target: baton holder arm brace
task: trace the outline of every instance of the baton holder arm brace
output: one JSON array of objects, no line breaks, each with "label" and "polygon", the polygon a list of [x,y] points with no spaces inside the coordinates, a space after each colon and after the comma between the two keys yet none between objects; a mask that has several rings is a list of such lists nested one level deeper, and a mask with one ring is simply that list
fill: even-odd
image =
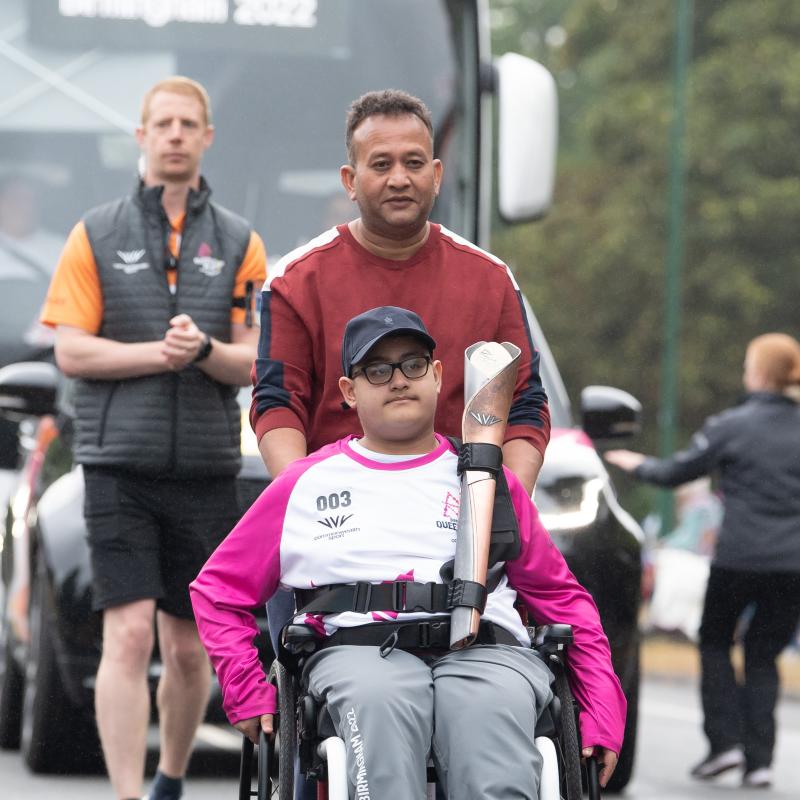
[{"label": "baton holder arm brace", "polygon": [[502,449],[494,444],[477,442],[469,443],[461,443],[458,455],[458,475],[462,476],[465,471],[479,471],[488,472],[495,478],[502,468]]},{"label": "baton holder arm brace", "polygon": [[[502,446],[515,385],[521,349],[510,343],[480,342],[465,350],[465,408],[462,420],[462,446],[459,451],[459,471],[462,485],[453,578],[486,586],[496,481],[497,476],[502,468]],[[473,607],[455,606],[451,616],[451,649],[463,649],[474,642],[479,629],[482,612]]]}]

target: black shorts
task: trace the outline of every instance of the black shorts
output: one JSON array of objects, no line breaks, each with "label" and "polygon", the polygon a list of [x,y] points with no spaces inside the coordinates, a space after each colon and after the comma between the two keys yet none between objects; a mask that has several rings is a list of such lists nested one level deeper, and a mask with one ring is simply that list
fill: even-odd
[{"label": "black shorts", "polygon": [[159,608],[172,615],[190,620],[193,616],[188,588],[211,553],[238,521],[240,514],[235,478],[219,478],[180,480],[141,476],[123,471],[85,466],[85,511],[93,577],[93,609],[99,610],[143,599],[155,599]]}]

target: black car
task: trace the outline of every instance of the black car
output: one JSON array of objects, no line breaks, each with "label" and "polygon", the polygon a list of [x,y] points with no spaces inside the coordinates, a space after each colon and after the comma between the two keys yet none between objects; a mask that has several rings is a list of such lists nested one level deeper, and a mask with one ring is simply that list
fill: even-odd
[{"label": "black car", "polygon": [[[18,244],[0,232],[0,336],[0,367],[16,362],[51,358],[53,336],[52,331],[38,323],[38,317],[50,280],[50,272],[23,252]],[[18,466],[17,423],[0,416],[0,470],[13,470]]]},{"label": "black car", "polygon": [[[23,363],[0,369],[0,413],[11,419],[38,417],[37,433],[22,437],[26,456],[19,487],[10,500],[2,538],[2,626],[0,636],[0,748],[20,747],[31,770],[69,772],[97,765],[99,754],[93,720],[92,690],[99,657],[99,617],[91,612],[89,559],[82,513],[83,483],[81,469],[73,464],[70,449],[72,421],[69,387],[51,364]],[[542,373],[548,392],[554,430],[534,496],[543,521],[575,573],[596,600],[611,646],[614,665],[628,699],[629,713],[623,750],[612,788],[621,789],[630,779],[635,749],[639,668],[639,635],[637,621],[640,600],[642,531],[620,505],[592,440],[616,439],[634,433],[638,425],[639,404],[628,394],[608,387],[589,387],[581,394],[582,430],[573,426],[568,400],[548,347],[529,311],[535,339],[542,355]],[[243,509],[253,501],[268,480],[250,427],[244,418],[242,441],[243,466],[239,482]],[[243,416],[249,404],[249,390],[241,391]]]}]

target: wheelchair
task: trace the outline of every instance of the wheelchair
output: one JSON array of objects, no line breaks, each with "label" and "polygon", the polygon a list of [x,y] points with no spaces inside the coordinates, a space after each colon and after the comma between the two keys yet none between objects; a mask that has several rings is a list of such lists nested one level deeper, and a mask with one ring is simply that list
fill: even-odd
[{"label": "wheelchair", "polygon": [[[316,783],[316,800],[348,800],[348,790],[344,743],[338,736],[326,711],[300,689],[298,677],[302,668],[302,659],[275,659],[267,677],[277,690],[278,706],[276,731],[269,737],[261,731],[257,748],[247,737],[243,737],[239,782],[239,800],[268,800],[295,800],[296,765],[306,779]],[[600,800],[597,761],[590,757],[582,767],[576,705],[568,684],[564,660],[565,650],[572,641],[572,626],[554,624],[528,629],[533,647],[551,670],[553,699],[537,722],[534,740],[544,760],[539,793],[539,800],[580,800],[586,784],[590,800]],[[284,631],[284,642],[297,652],[310,651],[306,644],[312,634],[298,634],[298,629],[306,626],[290,626],[294,634],[287,636],[289,628]],[[432,800],[439,798],[434,767],[428,766],[428,797]],[[292,635],[301,637],[292,642]]]}]

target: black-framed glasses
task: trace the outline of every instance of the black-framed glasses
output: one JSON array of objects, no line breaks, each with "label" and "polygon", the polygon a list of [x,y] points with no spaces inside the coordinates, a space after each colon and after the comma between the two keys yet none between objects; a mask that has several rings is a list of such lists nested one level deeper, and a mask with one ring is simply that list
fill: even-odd
[{"label": "black-framed glasses", "polygon": [[411,380],[422,378],[427,374],[431,360],[431,356],[413,356],[400,362],[388,363],[375,362],[362,367],[352,375],[353,378],[364,375],[369,383],[375,385],[383,385],[389,383],[392,379],[395,369],[399,369],[405,377]]}]

